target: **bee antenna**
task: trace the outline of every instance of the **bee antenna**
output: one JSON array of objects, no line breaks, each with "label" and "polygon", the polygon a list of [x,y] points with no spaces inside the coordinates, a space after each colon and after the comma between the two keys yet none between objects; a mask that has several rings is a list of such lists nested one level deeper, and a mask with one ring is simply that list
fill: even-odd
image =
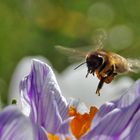
[{"label": "bee antenna", "polygon": [[86,63],[87,62],[84,62],[80,64],[76,67],[73,69],[75,70]]}]

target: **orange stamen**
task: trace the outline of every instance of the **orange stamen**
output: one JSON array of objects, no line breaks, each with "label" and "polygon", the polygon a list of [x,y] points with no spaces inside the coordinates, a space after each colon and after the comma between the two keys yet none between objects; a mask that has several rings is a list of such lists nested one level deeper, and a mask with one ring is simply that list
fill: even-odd
[{"label": "orange stamen", "polygon": [[49,140],[60,140],[58,136],[56,135],[54,135],[50,133],[47,134]]},{"label": "orange stamen", "polygon": [[75,116],[74,117],[71,122],[70,124],[71,130],[73,134],[77,139],[78,140],[79,140],[82,135],[83,135],[88,131],[89,131],[91,124],[91,123],[93,119],[93,118],[97,112],[99,110],[95,107],[91,107],[90,110],[89,114],[87,113],[82,114],[82,116],[79,112],[78,113],[74,107],[70,107],[69,111],[69,115],[71,116]]},{"label": "orange stamen", "polygon": [[[60,140],[59,136],[51,134],[52,133],[48,133],[47,135],[49,140]],[[65,140],[70,140],[70,138],[66,137],[65,136]]]}]

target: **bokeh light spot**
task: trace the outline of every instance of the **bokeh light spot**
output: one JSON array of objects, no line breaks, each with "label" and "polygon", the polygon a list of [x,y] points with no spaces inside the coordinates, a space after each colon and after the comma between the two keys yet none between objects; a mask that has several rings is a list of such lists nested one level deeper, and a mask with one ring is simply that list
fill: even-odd
[{"label": "bokeh light spot", "polygon": [[89,22],[95,26],[104,27],[105,27],[111,24],[114,18],[114,12],[111,6],[108,5],[104,3],[96,3],[94,4],[89,8],[88,15]]},{"label": "bokeh light spot", "polygon": [[119,25],[114,27],[110,30],[109,35],[109,40],[108,38],[110,46],[114,49],[123,49],[130,46],[131,44],[132,46],[134,36],[133,34],[133,30],[127,26],[123,25]]}]

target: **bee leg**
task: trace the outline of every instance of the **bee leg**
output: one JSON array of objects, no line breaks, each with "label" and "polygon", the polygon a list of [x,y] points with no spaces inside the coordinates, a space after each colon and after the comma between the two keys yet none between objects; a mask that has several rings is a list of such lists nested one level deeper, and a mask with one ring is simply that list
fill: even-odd
[{"label": "bee leg", "polygon": [[116,75],[117,77],[117,73],[116,73],[111,74],[115,77]]},{"label": "bee leg", "polygon": [[106,78],[112,75],[114,76],[118,74],[114,72],[115,68],[114,64],[113,66],[112,64],[112,70],[111,68],[108,72],[107,70],[107,74]]},{"label": "bee leg", "polygon": [[100,91],[103,85],[106,78],[107,77],[105,77],[101,79],[98,85],[96,92],[96,95],[97,93],[99,97],[100,95]]},{"label": "bee leg", "polygon": [[85,77],[87,78],[90,72],[90,70],[88,70],[86,76]]},{"label": "bee leg", "polygon": [[91,72],[94,77],[95,70],[91,70],[93,71]]},{"label": "bee leg", "polygon": [[104,62],[99,69],[99,73],[106,67],[106,63]]},{"label": "bee leg", "polygon": [[104,82],[107,78],[113,74],[114,76],[118,74],[116,73],[114,73],[114,65],[112,65],[112,69],[107,72],[107,76],[102,78],[99,83],[96,91],[96,95],[97,93],[99,97],[100,95],[100,91],[103,86]]},{"label": "bee leg", "polygon": [[94,77],[94,72],[96,71],[92,70],[88,70],[86,75],[86,79],[87,78],[89,74],[93,74]]}]

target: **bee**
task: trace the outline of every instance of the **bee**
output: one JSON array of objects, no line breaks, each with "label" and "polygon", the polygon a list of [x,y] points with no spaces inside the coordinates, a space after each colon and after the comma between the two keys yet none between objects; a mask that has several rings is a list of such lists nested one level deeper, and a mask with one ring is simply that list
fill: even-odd
[{"label": "bee", "polygon": [[125,58],[122,56],[116,53],[104,50],[103,48],[98,48],[92,51],[87,52],[82,52],[78,50],[74,49],[67,48],[60,46],[56,46],[56,48],[63,51],[64,52],[69,52],[75,54],[80,55],[85,57],[85,61],[77,66],[75,69],[76,69],[85,64],[87,65],[87,72],[86,76],[87,78],[89,74],[92,74],[94,77],[95,73],[96,75],[99,80],[99,82],[96,91],[96,93],[99,97],[100,95],[100,91],[102,88],[104,83],[108,84],[112,82],[115,77],[120,74],[122,74],[128,72],[135,72],[136,68],[140,68],[140,61],[136,59],[131,59]]},{"label": "bee", "polygon": [[90,74],[94,75],[96,73],[97,78],[100,80],[96,91],[96,95],[97,93],[99,97],[100,95],[100,91],[103,86],[104,83],[108,83],[107,84],[111,83],[114,78],[119,74],[124,73],[131,71],[133,71],[133,67],[132,62],[130,63],[129,59],[127,59],[123,57],[118,54],[112,52],[106,51],[102,49],[98,49],[94,51],[88,52],[85,58],[88,70],[87,71],[86,77]]}]

